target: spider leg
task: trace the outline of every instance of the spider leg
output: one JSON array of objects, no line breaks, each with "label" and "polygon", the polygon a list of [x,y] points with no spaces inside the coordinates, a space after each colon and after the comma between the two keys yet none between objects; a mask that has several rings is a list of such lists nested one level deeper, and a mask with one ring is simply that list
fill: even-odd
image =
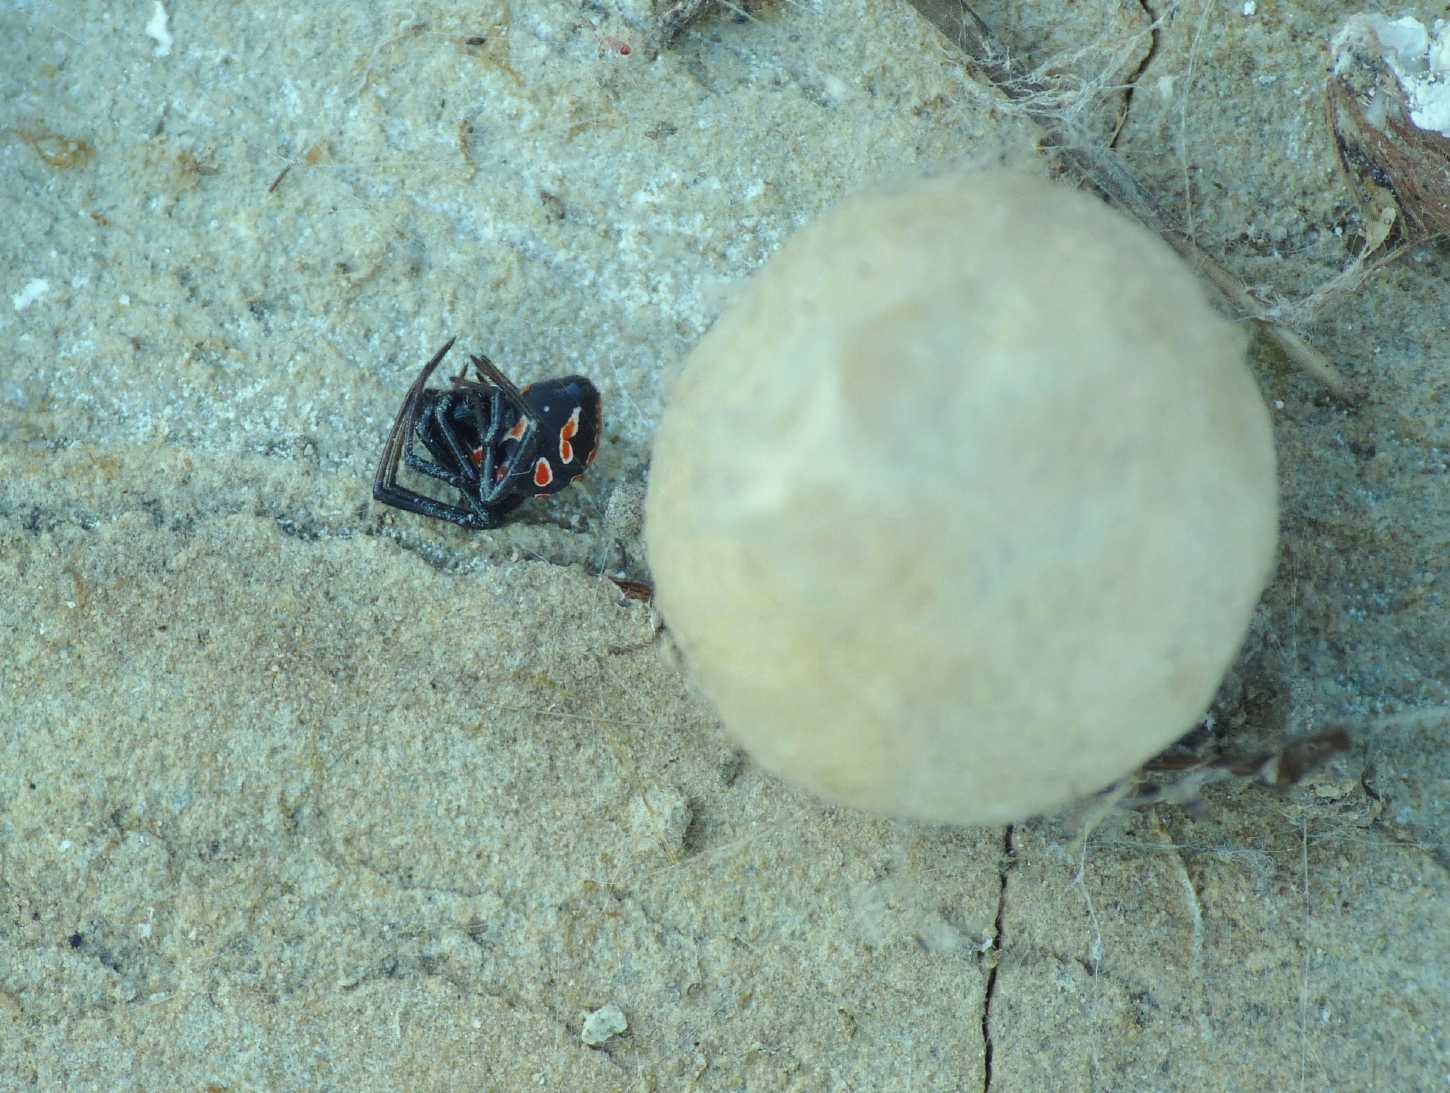
[{"label": "spider leg", "polygon": [[490,443],[485,448],[483,471],[480,491],[491,504],[516,491],[515,479],[520,476],[517,467],[533,449],[533,421],[529,418],[523,418],[527,423],[523,436],[516,438],[516,447],[501,462],[499,458],[499,447],[503,439],[505,400],[496,396],[492,401],[492,409],[489,430]]},{"label": "spider leg", "polygon": [[456,341],[456,336],[444,344],[426,364],[407,392],[387,438],[374,476],[374,497],[385,501],[384,493],[395,491],[399,463],[405,451],[411,456],[413,434],[418,415],[418,406],[430,376]]},{"label": "spider leg", "polygon": [[419,473],[435,479],[471,497],[472,490],[476,483],[472,478],[452,471],[441,465],[422,458],[409,451],[404,457],[404,462],[407,467]]},{"label": "spider leg", "polygon": [[[478,479],[478,469],[473,460],[473,448],[465,446],[459,438],[457,430],[450,417],[445,416],[440,413],[438,421],[439,429],[447,446],[449,453],[463,469],[463,474],[475,483]],[[476,404],[470,401],[469,408],[475,420],[475,428],[479,435],[481,445],[487,446],[488,440],[481,427],[481,421]]]},{"label": "spider leg", "polygon": [[[537,424],[521,392],[485,355],[473,355],[471,359],[481,380],[470,380],[463,374],[453,377],[453,391],[487,396],[491,406],[490,423],[485,432],[479,419],[480,435],[484,437],[484,461],[480,485],[480,498],[491,504],[517,489],[515,480],[531,474]],[[517,446],[502,465],[498,459],[497,447],[504,431],[503,413],[506,403],[526,423],[524,433],[517,440]],[[530,464],[528,471],[518,469],[522,463]]]},{"label": "spider leg", "polygon": [[504,479],[499,483],[501,487],[520,478],[532,478],[537,446],[538,424],[533,418],[526,418],[528,423],[514,450],[510,455],[505,465],[507,469]]},{"label": "spider leg", "polygon": [[[471,360],[479,376],[486,380],[500,391],[521,417],[530,417],[526,403],[522,394],[512,381],[505,376],[488,357],[480,355],[471,355]],[[473,389],[484,385],[458,377],[455,381],[455,385]]]},{"label": "spider leg", "polygon": [[473,462],[471,451],[463,446],[449,417],[454,407],[452,394],[445,394],[437,401],[423,408],[413,432],[415,437],[420,437],[434,459],[432,464],[413,454],[410,446],[405,452],[404,462],[412,469],[441,481],[466,494],[472,494],[479,483],[478,471]]},{"label": "spider leg", "polygon": [[447,504],[403,487],[393,486],[389,487],[375,487],[374,496],[379,501],[402,510],[450,522],[467,530],[489,530],[501,526],[506,512],[495,510],[468,508]]},{"label": "spider leg", "polygon": [[[412,430],[412,439],[415,446],[420,441],[437,464],[442,465],[449,461],[450,455],[446,447],[434,434],[437,424],[440,399],[436,401],[430,401],[421,406]],[[415,461],[421,461],[409,451],[405,451],[404,463],[413,467]]]}]

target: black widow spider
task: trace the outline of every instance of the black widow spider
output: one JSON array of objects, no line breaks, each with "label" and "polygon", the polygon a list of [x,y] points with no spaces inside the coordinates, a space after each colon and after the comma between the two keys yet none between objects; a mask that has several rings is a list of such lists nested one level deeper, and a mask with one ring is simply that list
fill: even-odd
[{"label": "black widow spider", "polygon": [[[447,390],[427,390],[427,381],[456,341],[456,336],[441,347],[424,367],[408,391],[386,441],[374,478],[373,495],[381,503],[474,530],[497,529],[526,498],[557,493],[585,472],[597,453],[602,423],[601,397],[592,383],[582,376],[570,376],[530,385],[521,391],[485,356],[471,356],[478,380],[456,375]],[[400,462],[459,491],[462,504],[448,504],[397,484]],[[414,440],[421,442],[431,455],[431,461],[414,454]]]}]

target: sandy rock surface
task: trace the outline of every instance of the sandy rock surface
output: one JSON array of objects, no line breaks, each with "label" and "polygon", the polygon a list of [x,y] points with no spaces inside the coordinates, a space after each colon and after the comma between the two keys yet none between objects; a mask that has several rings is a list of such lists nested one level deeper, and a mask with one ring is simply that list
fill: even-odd
[{"label": "sandy rock surface", "polygon": [[[528,6],[36,3],[0,13],[0,629],[0,1086],[7,1088],[1080,1089],[1435,1089],[1450,1069],[1444,1023],[1447,935],[1446,567],[1450,489],[1444,252],[1418,253],[1322,312],[1304,329],[1367,394],[1347,405],[1262,350],[1251,361],[1273,413],[1285,506],[1278,571],[1200,745],[1249,752],[1341,720],[1357,747],[1286,796],[1252,786],[1211,786],[1197,819],[1178,806],[1110,815],[1083,845],[1074,817],[962,830],[894,823],[823,806],[740,760],[694,697],[649,610],[597,575],[644,576],[637,503],[667,377],[745,280],[792,232],[857,187],[1033,139],[913,8],[886,0],[767,6],[748,22],[714,14],[661,52],[647,4]],[[1300,301],[1349,261],[1358,224],[1323,128],[1322,47],[1346,9],[1260,2],[1250,17],[1236,5],[1168,5],[1161,23],[1131,4],[982,6],[1017,56],[1078,80],[1099,131],[1208,251],[1265,294]],[[495,534],[474,536],[374,506],[367,492],[379,446],[416,368],[452,333],[523,382],[578,371],[594,377],[606,399],[606,443],[588,481]],[[581,1041],[584,1018],[612,1006],[627,1028],[591,1047]]]}]

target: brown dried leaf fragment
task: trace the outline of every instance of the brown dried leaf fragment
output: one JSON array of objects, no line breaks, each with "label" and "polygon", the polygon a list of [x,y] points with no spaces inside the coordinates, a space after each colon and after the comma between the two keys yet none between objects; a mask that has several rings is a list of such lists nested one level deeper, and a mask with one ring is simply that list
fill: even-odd
[{"label": "brown dried leaf fragment", "polygon": [[1122,807],[1139,808],[1155,804],[1199,805],[1201,789],[1210,783],[1230,778],[1250,779],[1282,791],[1291,788],[1337,755],[1349,751],[1353,745],[1352,735],[1343,726],[1335,726],[1309,735],[1291,740],[1275,751],[1210,758],[1164,753],[1145,763],[1140,772],[1143,780],[1136,784],[1117,787],[1122,796],[1115,802]]},{"label": "brown dried leaf fragment", "polygon": [[1326,90],[1327,117],[1340,166],[1360,208],[1369,250],[1396,236],[1402,243],[1417,244],[1450,231],[1450,139],[1436,128],[1416,124],[1417,105],[1404,79],[1416,80],[1413,69],[1425,65],[1415,54],[1426,31],[1413,19],[1388,20],[1375,15],[1355,15],[1332,39],[1333,66]]}]

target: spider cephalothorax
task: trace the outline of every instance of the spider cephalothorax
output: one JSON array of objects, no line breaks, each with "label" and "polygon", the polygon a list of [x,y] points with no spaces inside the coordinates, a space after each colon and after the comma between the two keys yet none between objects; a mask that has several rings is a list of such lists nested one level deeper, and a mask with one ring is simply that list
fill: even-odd
[{"label": "spider cephalothorax", "polygon": [[[486,356],[471,356],[478,379],[455,375],[448,390],[427,389],[428,380],[457,339],[450,339],[426,364],[407,393],[387,440],[374,478],[373,497],[386,504],[476,530],[496,528],[528,497],[554,494],[583,474],[596,455],[601,433],[601,400],[598,390],[583,376],[567,376],[518,389]],[[400,464],[458,490],[461,504],[448,504],[397,484]],[[432,461],[414,453],[414,442],[422,442]]]}]

